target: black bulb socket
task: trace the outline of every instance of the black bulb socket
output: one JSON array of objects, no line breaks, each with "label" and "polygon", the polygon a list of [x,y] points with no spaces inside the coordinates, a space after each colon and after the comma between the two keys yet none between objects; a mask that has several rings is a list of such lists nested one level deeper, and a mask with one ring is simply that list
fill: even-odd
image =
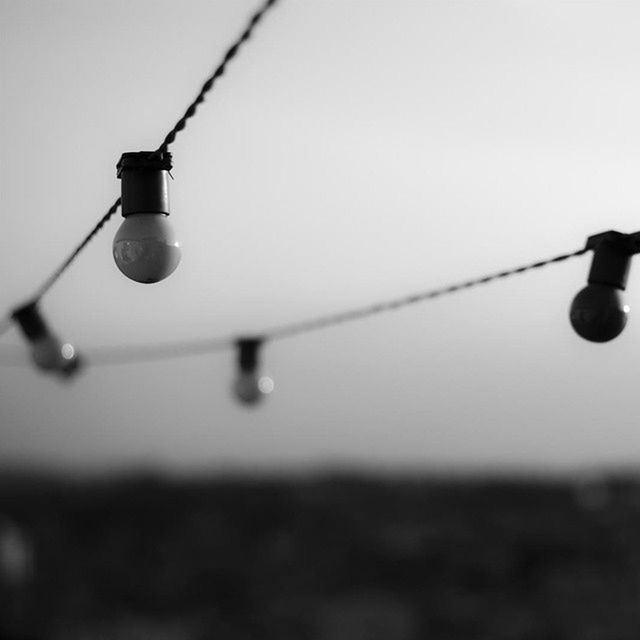
[{"label": "black bulb socket", "polygon": [[624,291],[627,283],[632,257],[636,251],[634,239],[635,235],[623,234],[613,230],[590,237],[587,242],[587,248],[593,250],[593,257],[588,279],[588,284],[596,284],[609,286]]},{"label": "black bulb socket", "polygon": [[122,215],[125,219],[128,215],[144,213],[169,215],[169,173],[172,167],[172,156],[170,152],[139,151],[124,153],[117,164],[117,176],[121,181],[121,207]]},{"label": "black bulb socket", "polygon": [[31,302],[13,311],[12,316],[13,320],[17,323],[23,333],[30,343],[50,335],[50,332],[35,302]]},{"label": "black bulb socket", "polygon": [[257,371],[259,364],[259,351],[263,341],[261,338],[241,338],[236,341],[237,351],[237,359],[239,370],[243,373],[254,373]]}]

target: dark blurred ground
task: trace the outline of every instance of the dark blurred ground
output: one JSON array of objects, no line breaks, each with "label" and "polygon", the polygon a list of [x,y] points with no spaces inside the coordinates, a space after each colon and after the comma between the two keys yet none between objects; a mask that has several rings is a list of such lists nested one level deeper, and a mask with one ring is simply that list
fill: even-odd
[{"label": "dark blurred ground", "polygon": [[377,479],[340,476],[320,479],[164,481],[150,476],[98,483],[12,475],[0,476],[0,638],[44,639],[267,640],[403,640],[514,639],[636,640],[640,635],[640,484],[632,479],[602,479],[590,482],[535,482],[496,480]]}]

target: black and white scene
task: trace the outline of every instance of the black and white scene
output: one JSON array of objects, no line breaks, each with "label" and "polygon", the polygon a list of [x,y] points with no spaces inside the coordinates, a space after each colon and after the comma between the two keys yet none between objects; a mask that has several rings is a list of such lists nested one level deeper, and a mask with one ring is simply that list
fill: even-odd
[{"label": "black and white scene", "polygon": [[630,1],[472,0],[0,0],[0,640],[637,640],[640,627],[640,431],[636,400],[639,375],[640,253],[640,5]]}]

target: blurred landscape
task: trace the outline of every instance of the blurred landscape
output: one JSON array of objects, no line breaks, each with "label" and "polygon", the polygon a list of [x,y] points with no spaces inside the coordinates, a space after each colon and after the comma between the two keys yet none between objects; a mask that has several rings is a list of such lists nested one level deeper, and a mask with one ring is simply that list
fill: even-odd
[{"label": "blurred landscape", "polygon": [[96,480],[0,473],[0,637],[10,639],[154,639],[158,640],[251,639],[389,640],[502,639],[636,640],[640,626],[640,484],[635,476],[600,476],[582,480],[460,479],[335,474],[319,476],[176,479],[151,474]]}]

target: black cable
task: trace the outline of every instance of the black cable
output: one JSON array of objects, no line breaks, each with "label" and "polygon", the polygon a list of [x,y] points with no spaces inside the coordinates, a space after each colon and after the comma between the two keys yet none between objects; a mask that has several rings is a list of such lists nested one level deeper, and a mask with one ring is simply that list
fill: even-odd
[{"label": "black cable", "polygon": [[568,254],[563,254],[550,259],[460,283],[445,287],[431,290],[351,310],[275,328],[263,334],[265,339],[276,339],[289,337],[356,320],[361,319],[394,310],[453,293],[531,270],[543,267],[553,263],[557,263],[586,253],[588,249],[584,248]]},{"label": "black cable", "polygon": [[6,333],[11,329],[13,325],[13,321],[12,318],[6,318],[1,320],[0,321],[0,336],[4,335]]},{"label": "black cable", "polygon": [[254,29],[268,10],[276,4],[277,0],[266,0],[262,7],[253,15],[249,21],[247,26],[240,36],[226,52],[221,62],[211,75],[203,85],[199,94],[189,106],[183,115],[169,132],[166,136],[163,142],[154,153],[154,155],[167,151],[169,146],[173,143],[178,133],[185,128],[187,120],[194,116],[198,107],[204,100],[205,96],[213,87],[217,79],[221,77],[224,73],[227,65],[237,54],[240,48],[250,37]]},{"label": "black cable", "polygon": [[[564,254],[545,260],[445,287],[434,289],[355,309],[276,327],[256,335],[264,341],[271,341],[296,336],[334,326],[347,322],[359,320],[465,290],[539,268],[585,254],[590,249],[584,248],[568,254]],[[88,364],[102,365],[125,364],[163,360],[210,353],[235,348],[237,337],[177,342],[160,345],[133,345],[124,347],[95,349],[86,353]]]},{"label": "black cable", "polygon": [[36,302],[40,300],[58,280],[80,253],[97,234],[116,212],[120,206],[122,198],[118,198],[111,206],[105,215],[99,221],[91,231],[61,265],[49,277],[40,287],[31,301]]},{"label": "black cable", "polygon": [[228,349],[233,346],[234,341],[226,339],[203,340],[178,342],[159,345],[137,345],[121,347],[115,347],[93,348],[87,355],[87,360],[90,365],[129,364],[150,362],[211,353]]}]

